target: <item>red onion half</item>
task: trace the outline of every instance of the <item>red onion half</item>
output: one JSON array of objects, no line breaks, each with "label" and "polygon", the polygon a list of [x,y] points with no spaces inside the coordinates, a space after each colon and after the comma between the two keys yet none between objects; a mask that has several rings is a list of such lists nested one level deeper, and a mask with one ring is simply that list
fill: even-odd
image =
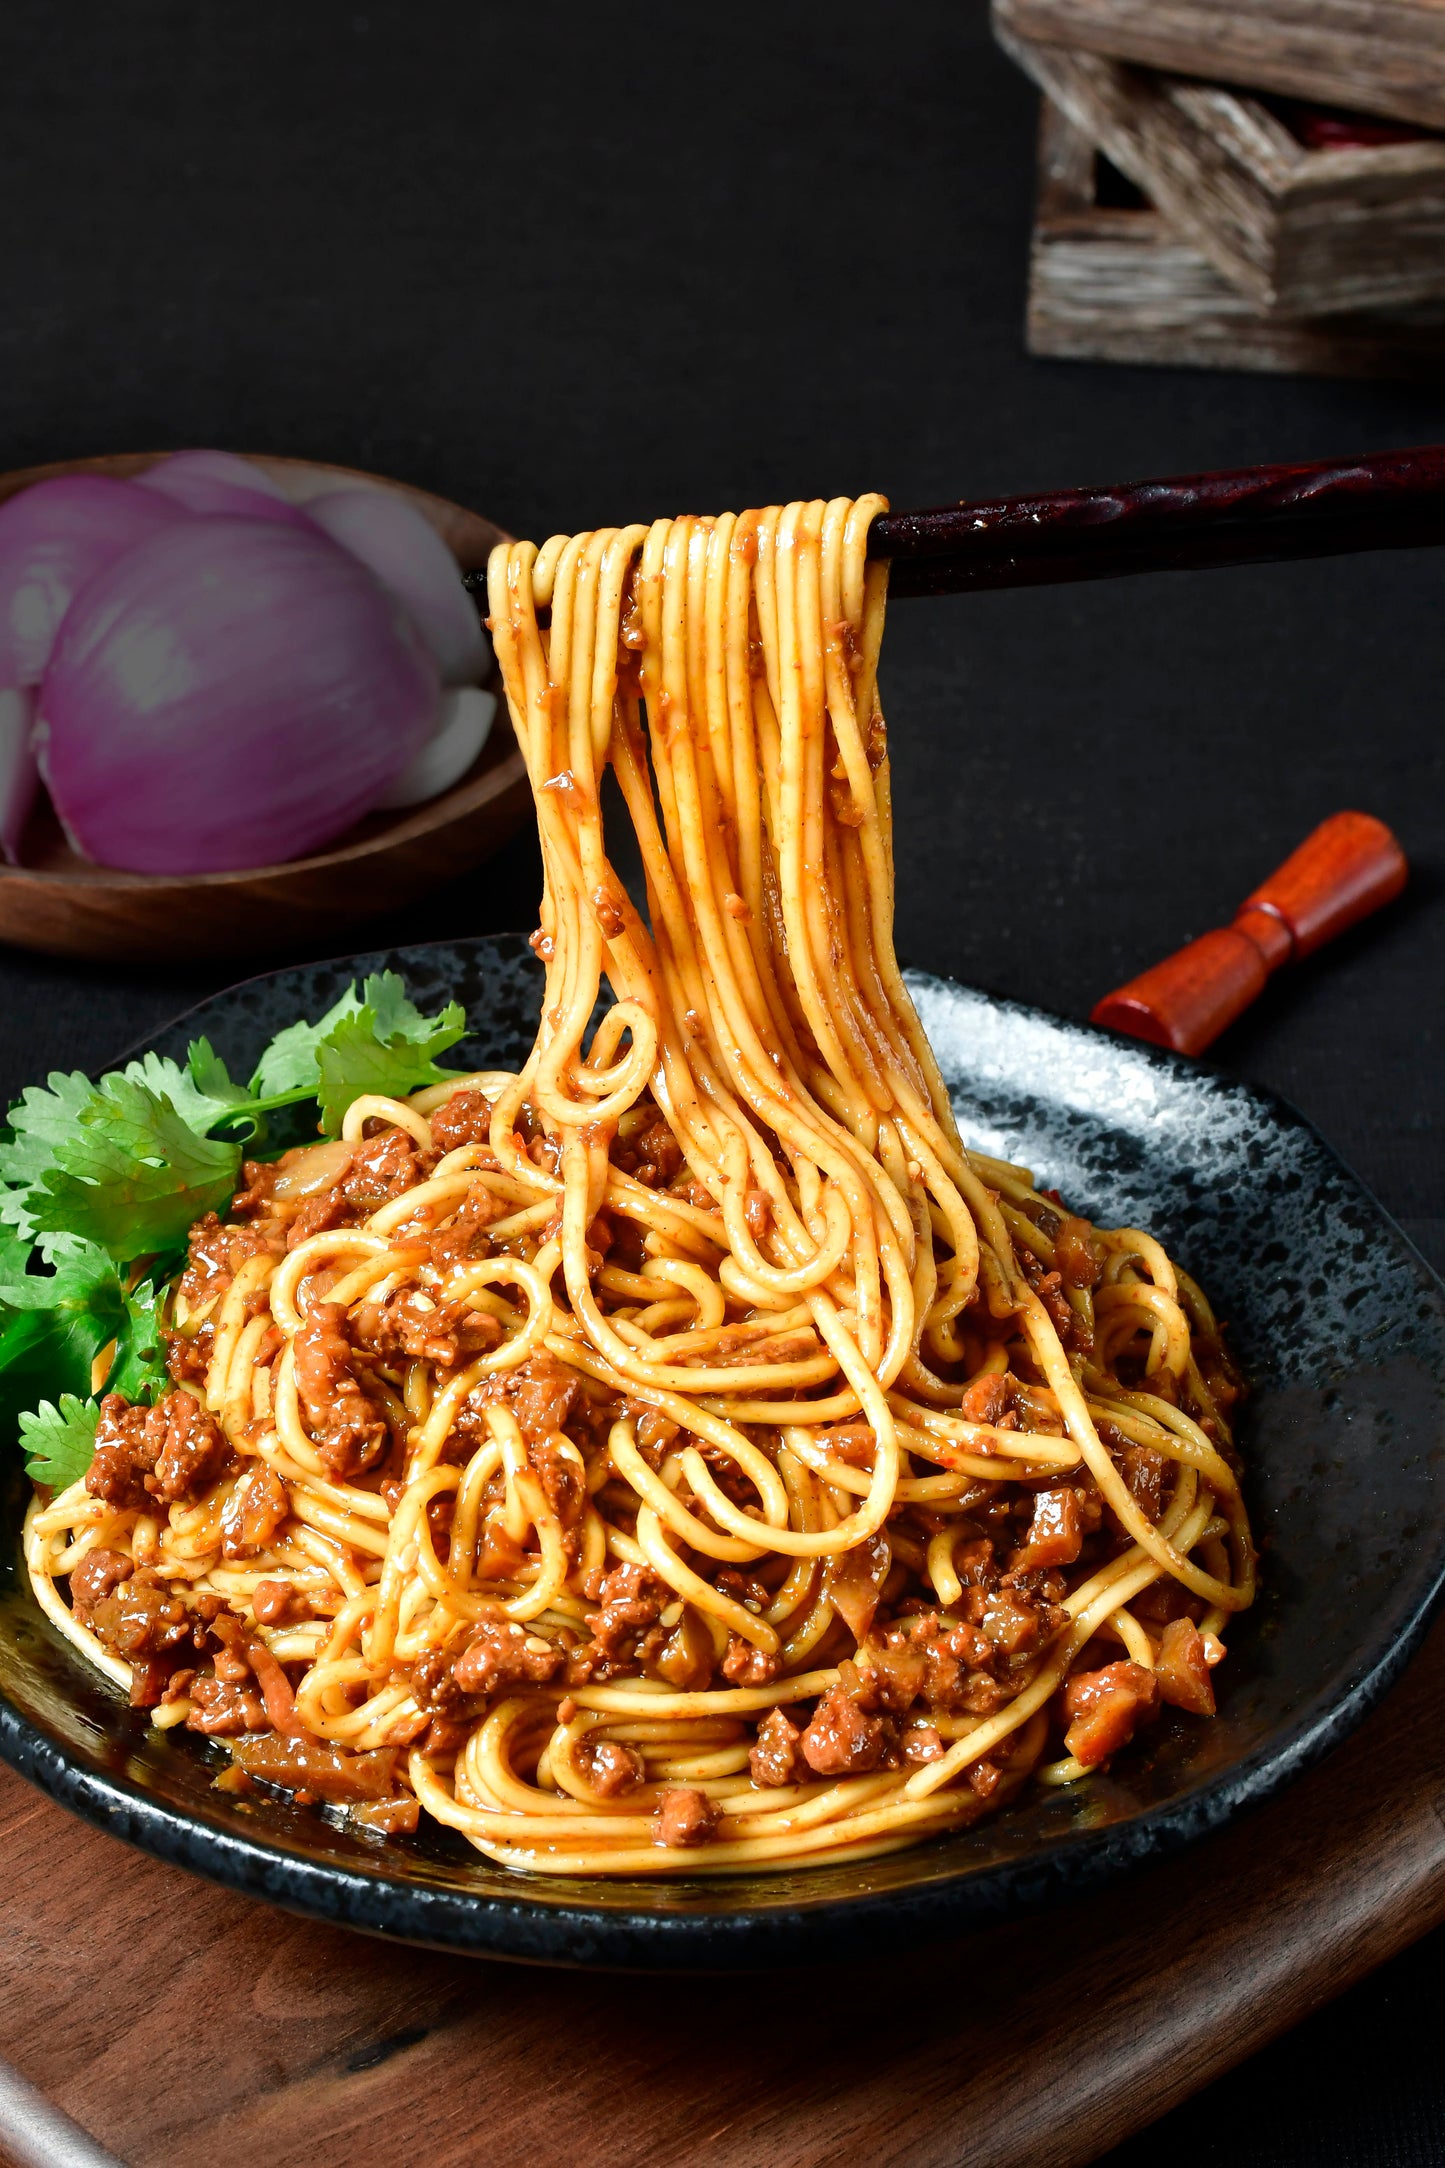
[{"label": "red onion half", "polygon": [[377,803],[431,734],[440,696],[436,668],[410,621],[357,562],[313,528],[254,518],[196,517],[143,541],[91,582],[70,608],[41,690],[35,736],[41,768],[66,831],[85,856],[112,867],[157,874],[220,871],[284,861],[321,847]]}]

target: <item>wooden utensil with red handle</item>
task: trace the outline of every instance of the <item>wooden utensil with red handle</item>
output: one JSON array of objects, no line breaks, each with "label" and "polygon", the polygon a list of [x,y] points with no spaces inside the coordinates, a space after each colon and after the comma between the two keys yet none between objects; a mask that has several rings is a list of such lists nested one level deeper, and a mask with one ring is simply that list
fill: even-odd
[{"label": "wooden utensil with red handle", "polygon": [[1387,825],[1370,815],[1347,810],[1328,818],[1239,908],[1231,926],[1210,931],[1102,999],[1091,1012],[1093,1022],[1186,1054],[1199,1054],[1255,1000],[1276,968],[1303,958],[1400,894],[1409,872],[1403,851]]}]

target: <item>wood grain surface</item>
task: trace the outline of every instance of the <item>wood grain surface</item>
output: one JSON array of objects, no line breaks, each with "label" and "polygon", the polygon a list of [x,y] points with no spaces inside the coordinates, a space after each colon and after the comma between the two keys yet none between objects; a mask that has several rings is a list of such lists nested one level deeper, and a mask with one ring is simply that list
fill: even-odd
[{"label": "wood grain surface", "polygon": [[1440,0],[1016,0],[1014,13],[1019,29],[1030,36],[1076,46],[1188,76],[1283,92],[1354,110],[1445,128],[1445,4]]},{"label": "wood grain surface", "polygon": [[1267,105],[1243,93],[1130,67],[1100,55],[1023,37],[1017,27],[1020,0],[993,0],[994,31],[1004,49],[1229,282],[1261,307],[1294,317],[1391,308],[1445,295],[1445,142],[1432,139],[1325,149],[1308,149]]},{"label": "wood grain surface", "polygon": [[1378,377],[1438,384],[1445,364],[1445,306],[1438,301],[1383,311],[1296,318],[1269,313],[1227,281],[1197,248],[1147,201],[1136,208],[1100,204],[1095,146],[1046,95],[1041,112],[1037,209],[1031,251],[1027,336],[1029,352],[1045,357],[1341,377]]},{"label": "wood grain surface", "polygon": [[1179,2102],[1445,1918],[1445,1621],[1386,1702],[1319,1770],[1218,1837],[1101,1895],[890,1965],[722,1980],[583,1975],[481,1963],[393,1947],[295,1920],[122,1849],[0,1771],[0,1835],[7,1864],[0,1945],[0,2044],[13,2069],[130,2168],[309,2168],[318,2160],[374,2168],[406,2156],[437,2168],[527,2168],[543,2155],[577,2168],[700,2161],[726,2168],[814,2168],[843,2161],[904,2168],[1077,2168]]}]

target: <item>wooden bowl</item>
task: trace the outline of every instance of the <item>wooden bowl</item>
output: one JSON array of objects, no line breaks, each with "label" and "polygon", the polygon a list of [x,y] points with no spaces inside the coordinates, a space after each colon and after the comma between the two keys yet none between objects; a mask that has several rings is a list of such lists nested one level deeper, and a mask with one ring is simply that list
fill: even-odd
[{"label": "wooden bowl", "polygon": [[[71,849],[46,801],[26,829],[20,866],[0,866],[0,941],[47,953],[149,961],[322,948],[361,920],[410,903],[429,889],[479,863],[518,827],[531,804],[525,765],[512,733],[499,683],[491,682],[499,707],[487,741],[472,768],[452,788],[420,806],[368,815],[322,852],[263,868],[177,876],[137,874],[88,864]],[[260,469],[284,485],[302,476],[379,485],[408,500],[442,536],[464,570],[481,569],[504,530],[455,503],[401,483],[342,467],[281,457],[250,455]],[[143,453],[95,457],[23,469],[0,476],[0,502],[37,481],[74,473],[131,477],[166,455]]]}]

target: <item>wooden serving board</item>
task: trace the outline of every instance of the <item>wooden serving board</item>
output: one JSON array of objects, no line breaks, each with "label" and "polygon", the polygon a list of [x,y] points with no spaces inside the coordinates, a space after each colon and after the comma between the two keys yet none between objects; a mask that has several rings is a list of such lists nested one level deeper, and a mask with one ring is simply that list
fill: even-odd
[{"label": "wooden serving board", "polygon": [[1445,1918],[1445,1620],[1399,1685],[1350,1743],[1270,1804],[1183,1856],[1084,1901],[886,1966],[724,1979],[585,1975],[435,1956],[308,1924],[185,1876],[87,1828],[0,1770],[0,1830],[6,1866],[0,1924],[0,2148],[24,2168],[94,2168],[109,2155],[135,2168],[309,2168],[319,2159],[375,2168],[406,2155],[438,2168],[527,2168],[544,2154],[575,2168],[703,2161],[725,2168],[812,2168],[849,2159],[913,2168],[1076,2168],[1169,2109]]}]

